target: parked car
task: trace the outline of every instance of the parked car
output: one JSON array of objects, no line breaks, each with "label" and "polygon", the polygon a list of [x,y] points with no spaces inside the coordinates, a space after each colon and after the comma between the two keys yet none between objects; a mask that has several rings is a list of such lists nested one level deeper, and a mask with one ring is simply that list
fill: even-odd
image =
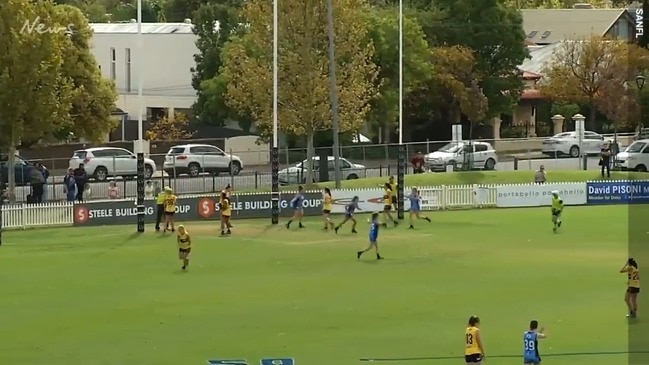
[{"label": "parked car", "polygon": [[[86,171],[90,178],[93,178],[99,181],[105,181],[112,176],[120,176],[124,178],[129,178],[137,176],[137,156],[133,153],[125,149],[110,147],[99,147],[80,150],[75,151],[69,162],[69,167],[75,169],[83,163]],[[156,170],[156,165],[154,161],[145,157],[144,164],[144,174],[146,179],[150,178]]]},{"label": "parked car", "polygon": [[639,128],[641,129],[637,132],[635,134],[633,138],[634,141],[645,139],[649,139],[649,128]]},{"label": "parked car", "polygon": [[573,131],[574,132],[568,132],[560,133],[550,138],[545,139],[542,144],[542,153],[551,156],[561,156],[566,155],[572,157],[579,157],[582,153],[588,155],[597,155],[605,145],[612,141],[597,133],[589,131],[585,131],[581,145],[582,150],[581,152],[577,133]]},{"label": "parked car", "polygon": [[229,173],[233,175],[238,175],[243,168],[242,160],[237,156],[226,153],[216,146],[201,144],[186,144],[171,147],[166,156],[163,166],[164,171],[171,176],[176,176],[182,174],[187,174],[192,177],[196,177],[205,172],[217,175],[221,173]]},{"label": "parked car", "polygon": [[[301,162],[293,166],[283,169],[279,171],[279,181],[281,185],[301,184],[306,183],[306,177],[308,162],[306,159]],[[340,158],[339,160],[341,172],[342,172],[341,178],[347,180],[357,179],[364,174],[366,167],[363,165],[354,163],[344,158]],[[313,162],[313,183],[319,180],[319,166],[320,156],[314,156],[312,160]],[[329,180],[335,180],[335,160],[333,156],[328,156],[327,161],[328,162]]]},{"label": "parked car", "polygon": [[[16,185],[28,185],[30,182],[31,171],[35,168],[33,164],[19,156],[15,156],[15,164],[14,168],[15,174],[15,181]],[[1,177],[0,182],[0,189],[8,184],[8,156],[4,154],[0,154],[0,173]]]},{"label": "parked car", "polygon": [[630,145],[622,152],[618,153],[615,158],[616,159],[616,163],[622,170],[629,171],[647,172],[649,168],[649,139],[643,139],[634,142]]},{"label": "parked car", "polygon": [[441,148],[437,151],[430,153],[425,156],[426,165],[429,170],[439,172],[446,171],[446,166],[451,165],[458,167],[462,166],[465,160],[473,161],[473,165],[470,169],[487,170],[494,170],[498,160],[496,152],[491,144],[484,142],[477,142],[461,141],[459,142],[451,142]]}]

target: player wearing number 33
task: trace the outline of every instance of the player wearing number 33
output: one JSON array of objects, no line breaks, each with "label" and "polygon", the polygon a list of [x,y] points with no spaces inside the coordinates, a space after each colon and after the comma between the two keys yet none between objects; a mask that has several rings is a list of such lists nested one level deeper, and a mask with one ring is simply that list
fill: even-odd
[{"label": "player wearing number 33", "polygon": [[466,364],[480,364],[485,357],[485,353],[479,329],[480,321],[479,317],[475,316],[471,316],[468,322],[468,326],[465,332],[465,360]]},{"label": "player wearing number 33", "polygon": [[628,307],[629,313],[627,317],[631,318],[635,318],[637,314],[637,298],[640,291],[640,274],[638,264],[634,258],[628,258],[626,265],[619,272],[628,274],[627,290],[625,294],[625,301]]},{"label": "player wearing number 33", "polygon": [[530,323],[529,330],[525,332],[523,337],[524,343],[524,364],[529,365],[539,365],[541,362],[541,358],[539,352],[538,344],[538,340],[546,338],[543,328],[538,329],[538,321],[532,320]]}]

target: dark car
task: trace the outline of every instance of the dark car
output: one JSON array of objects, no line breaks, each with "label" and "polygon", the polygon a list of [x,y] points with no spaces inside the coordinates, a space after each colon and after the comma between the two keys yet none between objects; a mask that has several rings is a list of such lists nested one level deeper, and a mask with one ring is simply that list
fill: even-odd
[{"label": "dark car", "polygon": [[[29,162],[18,156],[15,156],[15,179],[16,185],[28,185],[30,182],[31,171],[36,167]],[[8,183],[8,156],[4,154],[0,154],[0,187],[5,187]]]}]

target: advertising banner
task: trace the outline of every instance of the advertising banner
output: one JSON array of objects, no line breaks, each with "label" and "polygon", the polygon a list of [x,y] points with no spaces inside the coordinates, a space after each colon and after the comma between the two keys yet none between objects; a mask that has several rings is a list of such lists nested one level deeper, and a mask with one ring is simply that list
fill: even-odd
[{"label": "advertising banner", "polygon": [[581,183],[576,182],[574,183],[557,183],[535,184],[507,185],[497,186],[497,196],[496,203],[497,207],[526,207],[551,206],[552,191],[557,190],[566,205],[585,205],[587,202],[587,187],[585,182]]},{"label": "advertising banner", "polygon": [[[100,201],[75,204],[74,209],[74,226],[109,225],[123,225],[137,222],[137,208],[133,200],[121,200],[119,201]],[[175,218],[176,222],[219,219],[218,206],[218,196],[206,196],[204,197],[190,198],[178,197]],[[233,207],[233,217],[252,218],[262,218],[271,216],[271,209],[270,192],[260,194],[232,194],[231,199]],[[322,209],[322,196],[318,193],[307,193],[304,203],[305,215],[321,214]],[[145,204],[145,224],[155,223],[156,213],[155,201],[147,200]],[[290,216],[294,213],[289,207],[293,194],[281,195],[280,202],[280,216]]]},{"label": "advertising banner", "polygon": [[649,204],[649,181],[602,181],[600,182],[589,182],[587,185],[587,203],[591,205],[600,204]]}]

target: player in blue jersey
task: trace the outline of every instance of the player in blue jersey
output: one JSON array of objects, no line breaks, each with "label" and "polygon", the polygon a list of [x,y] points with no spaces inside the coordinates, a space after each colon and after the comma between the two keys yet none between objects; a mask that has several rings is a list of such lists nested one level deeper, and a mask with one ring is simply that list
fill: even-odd
[{"label": "player in blue jersey", "polygon": [[413,220],[415,218],[419,219],[423,219],[431,223],[431,220],[427,217],[423,216],[422,217],[420,213],[421,209],[421,197],[419,191],[413,187],[410,194],[406,197],[410,202],[410,213],[409,217],[410,223],[409,229],[414,229]]},{"label": "player in blue jersey", "polygon": [[304,215],[303,203],[305,199],[303,186],[299,186],[298,191],[294,197],[290,202],[290,205],[294,212],[292,219],[287,222],[286,227],[289,230],[291,223],[295,220],[297,220],[299,224],[299,228],[305,228],[302,223],[302,219]]},{"label": "player in blue jersey", "polygon": [[539,365],[541,362],[541,358],[539,352],[538,344],[538,340],[546,338],[543,328],[538,329],[538,321],[532,320],[530,324],[529,330],[525,332],[523,337],[524,343],[524,365]]},{"label": "player in blue jersey", "polygon": [[347,221],[352,221],[352,228],[351,233],[357,233],[356,229],[357,222],[353,215],[356,210],[361,210],[358,205],[359,200],[358,196],[354,196],[351,202],[345,206],[345,215],[343,221],[339,225],[334,228],[335,232],[338,233],[338,231]]},{"label": "player in blue jersey", "polygon": [[376,253],[376,259],[380,260],[384,258],[379,254],[378,241],[379,227],[383,224],[379,220],[379,212],[374,212],[371,217],[369,236],[369,244],[367,248],[361,251],[357,251],[357,257],[359,260],[364,253],[374,249]]}]

